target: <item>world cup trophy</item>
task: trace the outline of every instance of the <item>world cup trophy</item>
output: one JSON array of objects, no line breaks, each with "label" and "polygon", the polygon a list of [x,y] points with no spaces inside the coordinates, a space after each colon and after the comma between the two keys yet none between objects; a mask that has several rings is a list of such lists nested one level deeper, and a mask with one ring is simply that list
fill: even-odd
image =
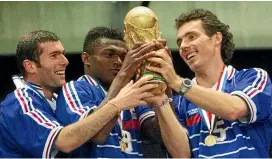
[{"label": "world cup trophy", "polygon": [[[130,10],[126,15],[124,21],[124,32],[125,36],[124,39],[126,44],[129,49],[131,49],[136,43],[141,42],[145,43],[150,42],[161,39],[161,33],[159,30],[158,18],[152,10],[146,7],[140,6],[139,6]],[[146,75],[150,75],[150,74],[154,76],[148,83],[155,83],[159,84],[159,87],[152,90],[150,91],[154,94],[159,94],[164,91],[166,90],[167,86],[163,77],[159,74],[146,69],[145,67],[149,65],[157,67],[161,67],[159,65],[145,60],[141,65],[140,68],[140,77],[142,77]]]}]

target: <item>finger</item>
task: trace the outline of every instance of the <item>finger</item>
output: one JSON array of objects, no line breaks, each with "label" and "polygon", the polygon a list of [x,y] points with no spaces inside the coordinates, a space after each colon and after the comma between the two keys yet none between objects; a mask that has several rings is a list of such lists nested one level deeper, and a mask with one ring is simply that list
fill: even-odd
[{"label": "finger", "polygon": [[137,50],[139,51],[134,54],[135,57],[139,57],[143,56],[143,55],[153,51],[154,49],[155,51],[156,45],[155,43],[147,43],[149,44],[145,46],[139,50]]},{"label": "finger", "polygon": [[157,49],[155,50],[162,49],[165,47],[162,43],[161,43],[157,41],[155,42]]},{"label": "finger", "polygon": [[133,55],[140,51],[141,49],[149,45],[149,43],[138,43],[137,45],[135,44],[133,48],[130,49],[128,53],[130,54],[134,54]]},{"label": "finger", "polygon": [[139,47],[145,43],[141,42],[138,42],[130,49],[135,49]]},{"label": "finger", "polygon": [[159,42],[164,46],[166,46],[167,41],[165,40],[167,39],[159,39],[158,42]]},{"label": "finger", "polygon": [[162,73],[162,69],[157,67],[150,66],[146,66],[146,70],[147,69],[151,71],[156,72],[162,75],[164,75]]},{"label": "finger", "polygon": [[136,76],[136,80],[137,82],[140,77],[140,71],[142,70],[138,69],[137,70]]},{"label": "finger", "polygon": [[134,88],[137,88],[141,86],[146,82],[150,80],[155,76],[152,75],[148,75],[144,76],[138,80],[138,81],[133,84]]},{"label": "finger", "polygon": [[169,48],[166,46],[165,49],[168,54],[172,60],[172,54]]},{"label": "finger", "polygon": [[127,88],[132,86],[133,84],[133,80],[132,80],[127,84],[126,84],[124,88],[126,87]]},{"label": "finger", "polygon": [[161,67],[165,67],[167,64],[167,62],[161,58],[156,57],[152,57],[148,59],[149,62],[153,62],[160,65]]},{"label": "finger", "polygon": [[144,92],[139,95],[140,99],[142,99],[152,97],[155,95],[149,92]]},{"label": "finger", "polygon": [[150,91],[150,90],[158,87],[159,85],[156,83],[150,83],[142,85],[139,89],[140,92],[145,92]]},{"label": "finger", "polygon": [[157,51],[154,53],[153,52],[153,56],[161,57],[161,58],[169,63],[171,61],[172,61],[170,56],[169,55],[169,54],[165,48],[163,49],[161,49]]},{"label": "finger", "polygon": [[141,64],[143,61],[148,59],[154,56],[155,55],[155,51],[151,51],[153,52],[150,52],[146,54],[142,55],[142,56],[135,60],[135,63]]}]

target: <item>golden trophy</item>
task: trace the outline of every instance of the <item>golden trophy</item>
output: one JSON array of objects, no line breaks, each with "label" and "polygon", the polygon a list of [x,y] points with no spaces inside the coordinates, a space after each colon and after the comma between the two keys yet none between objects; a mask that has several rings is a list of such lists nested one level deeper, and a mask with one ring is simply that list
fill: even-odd
[{"label": "golden trophy", "polygon": [[[140,6],[139,6],[130,10],[126,15],[124,21],[124,28],[125,26],[124,35],[125,33],[124,39],[127,46],[130,50],[136,43],[141,42],[150,42],[161,39],[161,33],[159,30],[158,18],[152,10],[146,7]],[[158,83],[159,87],[150,91],[154,94],[159,94],[166,90],[167,86],[165,82],[165,81],[161,75],[155,72],[150,71],[145,68],[145,66],[149,65],[157,67],[161,67],[160,66],[154,63],[147,61],[145,61],[141,64],[140,69],[140,77],[142,77],[146,75],[151,74],[155,77],[148,82],[151,83]]]}]

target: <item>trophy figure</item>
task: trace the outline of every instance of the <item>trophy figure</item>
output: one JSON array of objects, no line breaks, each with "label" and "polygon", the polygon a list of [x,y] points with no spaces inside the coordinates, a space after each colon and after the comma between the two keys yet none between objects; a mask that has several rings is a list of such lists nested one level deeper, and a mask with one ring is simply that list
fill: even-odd
[{"label": "trophy figure", "polygon": [[[125,29],[124,32],[125,36],[124,39],[127,46],[130,50],[136,43],[140,42],[144,42],[144,43],[153,41],[158,40],[161,38],[161,34],[159,30],[158,19],[158,18],[152,10],[146,7],[139,6],[130,10],[126,15],[124,21],[124,25]],[[142,77],[146,75],[151,74],[155,77],[149,81],[147,82],[152,83],[158,83],[159,87],[150,91],[154,94],[159,94],[164,91],[165,91],[167,86],[165,82],[165,81],[161,75],[155,72],[150,71],[145,68],[146,66],[151,65],[156,67],[160,67],[160,66],[154,63],[147,61],[145,61],[141,64],[140,69],[140,77]]]}]

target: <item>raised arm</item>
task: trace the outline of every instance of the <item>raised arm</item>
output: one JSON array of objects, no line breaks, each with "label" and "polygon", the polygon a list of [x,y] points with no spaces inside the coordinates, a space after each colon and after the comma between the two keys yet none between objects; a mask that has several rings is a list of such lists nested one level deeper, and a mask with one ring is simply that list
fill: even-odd
[{"label": "raised arm", "polygon": [[146,91],[156,87],[157,87],[157,84],[152,84],[144,85],[144,83],[152,78],[152,76],[148,76],[143,78],[135,83],[131,82],[126,85],[118,94],[116,97],[111,100],[97,111],[96,111],[91,115],[75,123],[63,128],[56,139],[55,143],[55,147],[59,150],[66,152],[70,152],[83,144],[89,140],[94,136],[113,118],[122,110],[129,109],[137,105],[143,105],[147,103],[141,99],[149,97],[154,95]]}]

